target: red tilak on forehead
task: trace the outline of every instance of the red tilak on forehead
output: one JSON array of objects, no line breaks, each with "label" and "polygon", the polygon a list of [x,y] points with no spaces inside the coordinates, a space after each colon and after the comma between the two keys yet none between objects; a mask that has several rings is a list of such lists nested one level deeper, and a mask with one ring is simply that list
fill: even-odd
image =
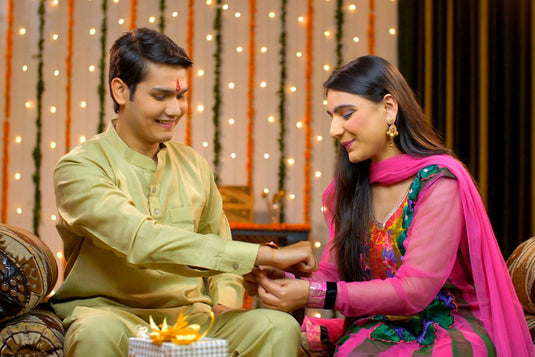
[{"label": "red tilak on forehead", "polygon": [[180,83],[178,79],[176,81],[176,90],[178,93],[181,89]]}]

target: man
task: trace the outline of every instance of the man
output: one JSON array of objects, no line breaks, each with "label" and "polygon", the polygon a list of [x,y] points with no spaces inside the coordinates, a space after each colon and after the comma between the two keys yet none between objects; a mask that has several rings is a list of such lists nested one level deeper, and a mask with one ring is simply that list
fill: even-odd
[{"label": "man", "polygon": [[207,326],[210,309],[217,315],[208,336],[228,339],[231,355],[251,356],[296,356],[300,337],[299,326],[291,315],[277,311],[262,309],[248,311],[241,310],[243,289],[241,276],[259,265],[298,269],[307,274],[318,267],[310,242],[303,242],[276,250],[263,245],[232,241],[227,220],[223,213],[221,200],[208,163],[188,146],[170,141],[177,123],[186,111],[187,73],[192,64],[185,52],[166,36],[150,29],[140,28],[125,34],[116,40],[110,52],[109,86],[117,118],[112,121],[106,132],[78,146],[60,160],[54,172],[55,191],[60,220],[57,227],[64,243],[64,251],[67,262],[64,281],[53,298],[52,305],[66,327],[65,352],[67,356],[126,356],[129,337],[136,335],[139,325],[147,326],[150,315],[159,324],[165,319],[172,325],[181,311],[189,316],[189,322]]}]

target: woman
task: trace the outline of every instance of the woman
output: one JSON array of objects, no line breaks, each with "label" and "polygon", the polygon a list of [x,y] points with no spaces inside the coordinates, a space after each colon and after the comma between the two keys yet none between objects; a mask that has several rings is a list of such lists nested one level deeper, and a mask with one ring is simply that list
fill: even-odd
[{"label": "woman", "polygon": [[335,356],[382,355],[407,355],[466,356],[470,355],[527,356],[533,353],[533,346],[522,311],[479,194],[468,171],[441,142],[438,136],[425,119],[412,91],[397,69],[382,58],[364,55],[335,71],[324,84],[328,113],[332,119],[329,133],[341,143],[333,181],[323,195],[326,222],[330,229],[330,237],[317,272],[305,279],[282,278],[280,270],[264,269],[258,275],[258,294],[265,306],[287,311],[304,307],[334,309],[345,316],[345,320],[306,318],[302,326],[312,350],[324,351],[334,344]]}]

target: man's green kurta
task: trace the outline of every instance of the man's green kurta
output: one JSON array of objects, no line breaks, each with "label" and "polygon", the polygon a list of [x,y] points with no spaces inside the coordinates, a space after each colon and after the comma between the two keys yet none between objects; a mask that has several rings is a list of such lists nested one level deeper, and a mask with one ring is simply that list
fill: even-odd
[{"label": "man's green kurta", "polygon": [[[230,229],[222,208],[222,203],[209,166],[205,159],[188,146],[172,142],[162,144],[157,157],[157,162],[129,148],[118,135],[112,124],[107,131],[82,144],[63,157],[56,167],[54,179],[59,217],[58,230],[64,242],[64,252],[67,262],[65,279],[52,300],[56,313],[64,319],[77,306],[112,306],[139,311],[146,310],[176,317],[176,308],[191,307],[188,313],[208,311],[212,305],[221,304],[232,307],[241,307],[243,291],[241,275],[252,270],[258,249],[256,245],[231,240]],[[208,284],[201,278],[208,277]]]}]

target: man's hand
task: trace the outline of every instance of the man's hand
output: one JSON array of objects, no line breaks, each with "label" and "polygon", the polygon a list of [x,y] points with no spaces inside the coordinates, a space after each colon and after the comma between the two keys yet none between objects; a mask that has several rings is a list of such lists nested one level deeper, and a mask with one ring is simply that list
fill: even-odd
[{"label": "man's hand", "polygon": [[215,316],[217,316],[221,314],[229,311],[242,310],[244,309],[239,308],[234,308],[219,304],[216,305],[212,307],[212,312],[213,312]]},{"label": "man's hand", "polygon": [[276,249],[271,248],[267,246],[261,246],[258,253],[255,265],[260,266],[270,266],[295,273],[298,275],[307,275],[317,270],[318,264],[314,250],[311,242],[307,241],[301,241],[294,244]]}]

